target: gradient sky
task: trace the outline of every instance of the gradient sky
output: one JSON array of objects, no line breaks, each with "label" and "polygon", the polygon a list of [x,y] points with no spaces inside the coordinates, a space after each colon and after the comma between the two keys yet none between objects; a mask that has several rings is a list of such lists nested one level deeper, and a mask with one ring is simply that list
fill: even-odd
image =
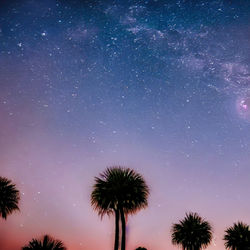
[{"label": "gradient sky", "polygon": [[224,250],[222,238],[225,228],[239,220],[250,223],[250,71],[250,1],[230,0],[180,1],[135,0],[131,1],[41,0],[0,0],[0,175],[13,179],[21,193],[20,211],[8,217],[7,221],[0,220],[0,240],[1,250],[17,250],[34,237],[47,233],[63,241],[69,250],[108,250],[113,248],[114,217],[105,217],[102,221],[90,206],[90,194],[95,177],[108,166],[119,165],[132,167],[143,175],[151,189],[149,207],[128,219],[128,250],[132,250],[141,245],[151,250],[169,250],[178,249],[171,245],[170,230],[172,224],[183,218],[187,211],[197,212],[211,223],[214,228],[214,238],[209,250]]}]

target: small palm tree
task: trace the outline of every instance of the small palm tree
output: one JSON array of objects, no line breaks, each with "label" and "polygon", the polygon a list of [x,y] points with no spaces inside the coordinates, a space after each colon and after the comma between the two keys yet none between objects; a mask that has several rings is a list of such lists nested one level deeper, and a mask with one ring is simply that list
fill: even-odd
[{"label": "small palm tree", "polygon": [[184,250],[199,250],[209,245],[212,239],[212,228],[209,222],[208,222],[204,220],[196,213],[188,213],[184,219],[182,220],[177,224],[173,224],[172,229],[172,243],[175,245],[181,245],[183,249]]},{"label": "small palm tree", "polygon": [[32,241],[30,241],[28,245],[23,247],[22,250],[67,250],[62,241],[58,240],[57,240],[48,235],[46,235],[41,238],[43,239],[32,239]]},{"label": "small palm tree", "polygon": [[143,247],[140,247],[136,248],[136,250],[147,250],[147,249]]},{"label": "small palm tree", "polygon": [[95,184],[91,196],[91,203],[95,210],[97,210],[101,217],[105,214],[115,214],[115,239],[114,250],[118,250],[119,246],[119,224],[121,220],[122,231],[121,250],[125,250],[126,232],[126,224],[125,215],[132,214],[136,213],[139,210],[146,207],[148,205],[147,200],[149,193],[149,189],[146,183],[141,175],[137,173],[133,170],[126,168],[114,166],[115,167],[108,168],[98,177],[95,178]]},{"label": "small palm tree", "polygon": [[11,180],[8,179],[3,177],[0,177],[0,215],[3,219],[7,219],[7,216],[16,210],[19,210],[18,203],[20,199],[20,195],[18,190],[16,188],[15,184],[12,183]]},{"label": "small palm tree", "polygon": [[241,222],[237,222],[239,223],[234,223],[233,226],[226,229],[224,239],[225,243],[225,247],[228,249],[235,250],[249,250],[250,248],[250,230],[249,225],[245,224]]}]

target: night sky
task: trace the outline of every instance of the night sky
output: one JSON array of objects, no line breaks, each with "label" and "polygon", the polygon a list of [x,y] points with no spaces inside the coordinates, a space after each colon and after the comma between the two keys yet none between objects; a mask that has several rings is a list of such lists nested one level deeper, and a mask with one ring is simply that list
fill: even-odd
[{"label": "night sky", "polygon": [[0,240],[1,250],[12,250],[19,249],[33,238],[47,233],[63,241],[69,250],[107,250],[113,248],[114,232],[114,217],[104,217],[102,221],[90,204],[90,195],[95,177],[108,166],[119,165],[130,167],[142,174],[150,187],[149,207],[128,218],[128,249],[132,250],[141,245],[151,250],[171,250],[177,248],[171,245],[170,229],[172,224],[183,218],[186,212],[197,212],[211,223],[214,229],[214,237],[209,249],[219,250],[224,249],[223,235],[225,228],[240,220],[250,224],[250,38],[250,1],[211,0],[195,1],[181,0],[177,1],[137,0],[132,1],[30,0],[14,1],[0,0],[0,174],[14,181],[21,193],[20,211],[0,222]]}]

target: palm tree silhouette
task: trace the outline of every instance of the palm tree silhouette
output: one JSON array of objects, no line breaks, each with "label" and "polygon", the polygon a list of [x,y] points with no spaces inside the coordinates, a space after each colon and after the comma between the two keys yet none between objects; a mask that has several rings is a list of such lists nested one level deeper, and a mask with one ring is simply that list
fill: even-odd
[{"label": "palm tree silhouette", "polygon": [[136,212],[141,209],[147,207],[148,203],[147,201],[149,193],[149,189],[144,180],[142,176],[133,170],[128,168],[124,168],[119,166],[115,166],[106,169],[100,176],[95,178],[95,182],[91,196],[91,203],[93,207],[98,213],[101,217],[106,214],[108,215],[115,214],[115,239],[114,250],[118,250],[119,246],[119,224],[121,220],[122,231],[121,250],[125,250],[126,232],[126,224],[125,215],[137,213]]},{"label": "palm tree silhouette", "polygon": [[33,239],[30,241],[28,245],[23,247],[22,250],[66,250],[66,248],[63,243],[62,241],[54,239],[54,238],[48,235],[44,235],[41,239]]},{"label": "palm tree silhouette", "polygon": [[18,203],[20,199],[20,195],[18,190],[16,189],[16,185],[11,182],[12,181],[8,179],[3,177],[0,177],[0,215],[3,219],[7,219],[7,216],[16,210],[19,210]]},{"label": "palm tree silhouette", "polygon": [[136,250],[147,250],[147,249],[143,247],[140,247],[136,248]]},{"label": "palm tree silhouette", "polygon": [[241,222],[237,222],[239,223],[234,223],[233,226],[226,229],[224,239],[225,243],[225,247],[228,249],[235,250],[249,250],[250,248],[250,230],[249,225],[245,224]]},{"label": "palm tree silhouette", "polygon": [[204,220],[196,213],[188,213],[184,219],[182,220],[177,224],[173,224],[172,229],[172,243],[175,245],[181,245],[183,249],[184,250],[199,250],[209,245],[212,239],[212,228],[209,222],[208,222]]}]

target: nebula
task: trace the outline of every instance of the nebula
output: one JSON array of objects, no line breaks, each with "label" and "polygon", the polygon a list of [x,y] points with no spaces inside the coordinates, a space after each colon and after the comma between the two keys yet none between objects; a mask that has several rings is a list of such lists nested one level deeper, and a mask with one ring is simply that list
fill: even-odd
[{"label": "nebula", "polygon": [[239,116],[244,119],[248,121],[250,121],[250,97],[247,96],[245,97],[238,98],[237,103],[236,101],[236,106]]}]

